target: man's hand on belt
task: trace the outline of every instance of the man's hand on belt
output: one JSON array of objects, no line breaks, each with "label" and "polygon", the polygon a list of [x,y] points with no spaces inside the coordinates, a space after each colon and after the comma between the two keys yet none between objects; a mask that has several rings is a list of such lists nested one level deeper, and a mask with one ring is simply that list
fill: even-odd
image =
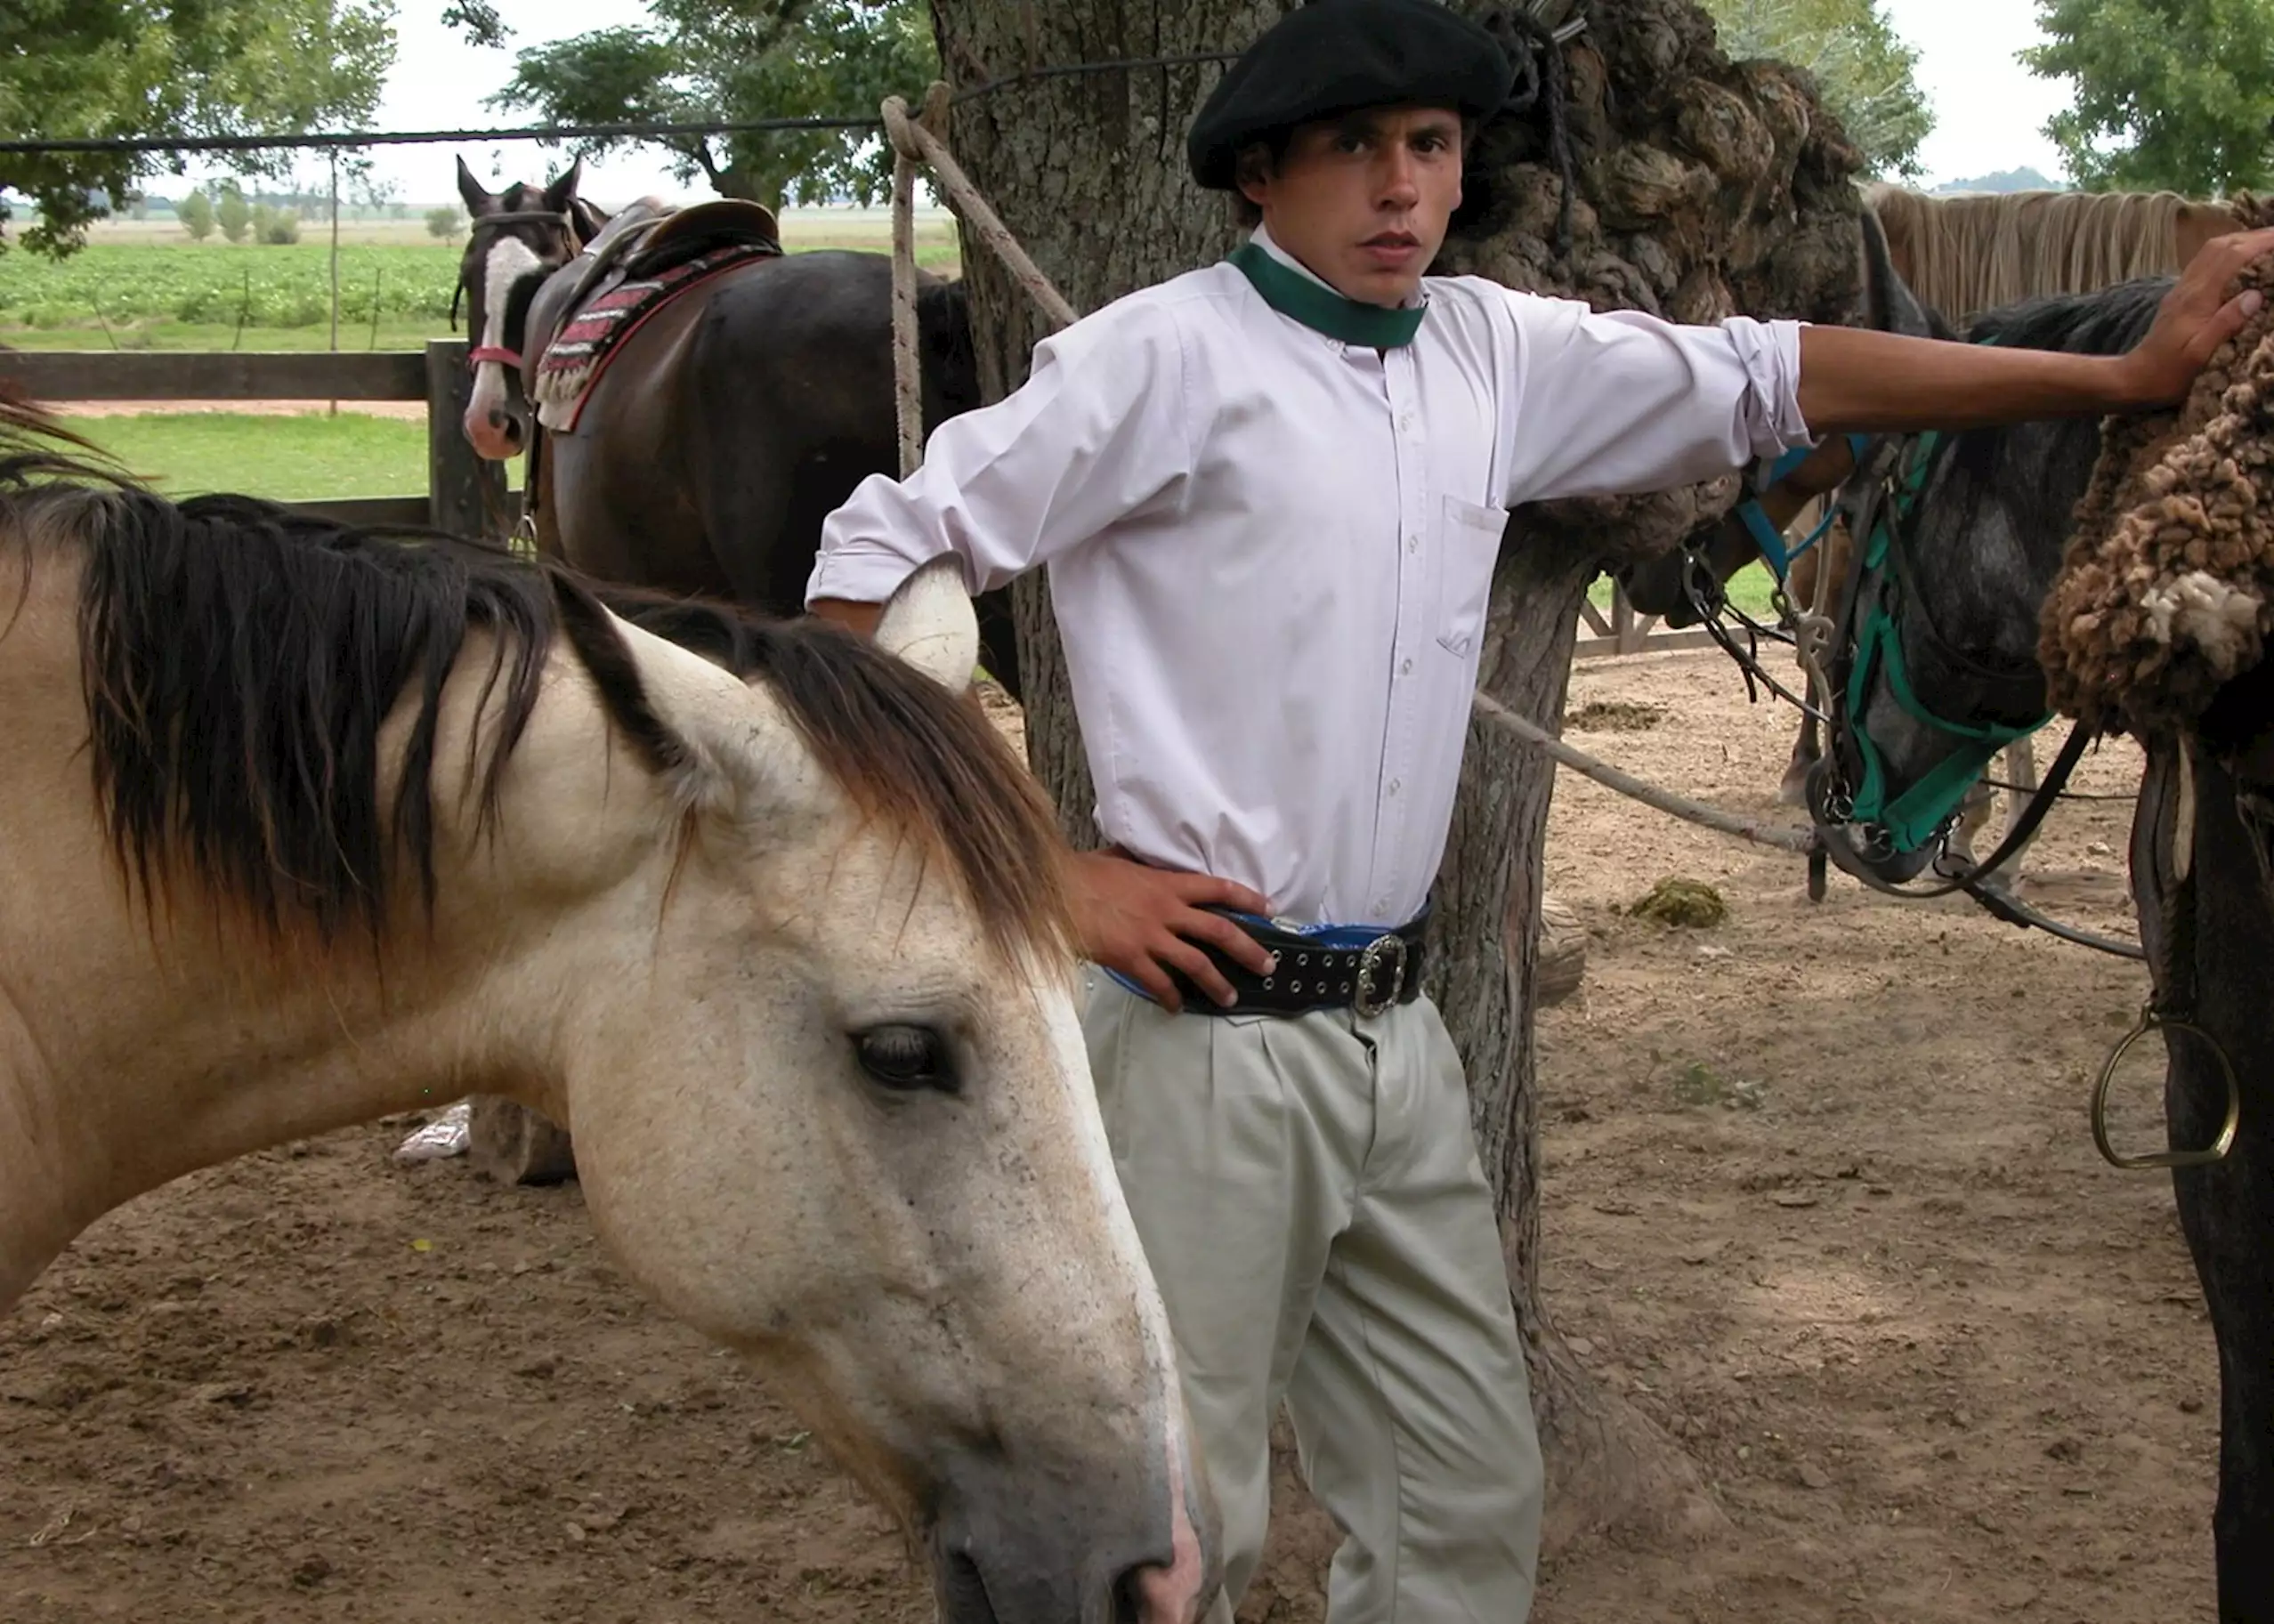
[{"label": "man's hand on belt", "polygon": [[1273,973],[1275,957],[1227,917],[1202,910],[1215,905],[1259,916],[1270,914],[1267,900],[1246,887],[1224,879],[1152,868],[1106,852],[1077,855],[1072,866],[1071,889],[1082,952],[1089,960],[1127,976],[1172,1013],[1183,1008],[1178,989],[1161,966],[1173,966],[1222,1006],[1235,1002],[1234,990],[1195,941],[1207,941],[1260,976]]}]

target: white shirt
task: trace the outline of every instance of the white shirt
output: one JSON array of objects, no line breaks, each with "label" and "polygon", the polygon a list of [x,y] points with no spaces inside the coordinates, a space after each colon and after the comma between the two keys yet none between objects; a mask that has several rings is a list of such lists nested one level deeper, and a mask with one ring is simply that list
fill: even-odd
[{"label": "white shirt", "polygon": [[1736,319],[1701,328],[1512,291],[1477,277],[1425,279],[1426,316],[1412,344],[1385,351],[1334,341],[1272,310],[1236,267],[1222,263],[1127,296],[1038,344],[1029,383],[1000,402],[941,424],[911,479],[871,476],[825,524],[807,598],[880,602],[923,562],[952,551],[979,592],[1046,562],[1105,839],[1151,862],[1245,883],[1298,925],[1404,922],[1424,905],[1448,836],[1494,560],[1509,507],[1529,500],[1679,488],[1811,440],[1798,406],[1799,323]]}]

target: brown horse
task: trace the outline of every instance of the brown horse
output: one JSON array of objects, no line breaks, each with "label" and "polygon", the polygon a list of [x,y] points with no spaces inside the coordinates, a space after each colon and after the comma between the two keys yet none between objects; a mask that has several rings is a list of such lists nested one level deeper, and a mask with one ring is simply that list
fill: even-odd
[{"label": "brown horse", "polygon": [[[563,269],[608,218],[578,197],[579,168],[541,187],[517,182],[497,194],[485,190],[460,158],[457,182],[472,222],[458,280],[474,340],[474,388],[463,428],[479,454],[500,461],[530,451],[538,548],[603,580],[728,599],[767,615],[799,613],[823,521],[866,476],[899,473],[890,337],[890,258],[876,254],[829,251],[757,258],[695,283],[625,337],[583,403],[573,432],[544,430],[529,404],[540,345],[570,289]],[[962,285],[919,273],[919,313],[925,431],[980,402]],[[979,598],[983,664],[1015,695],[1019,682],[1008,593]]]}]

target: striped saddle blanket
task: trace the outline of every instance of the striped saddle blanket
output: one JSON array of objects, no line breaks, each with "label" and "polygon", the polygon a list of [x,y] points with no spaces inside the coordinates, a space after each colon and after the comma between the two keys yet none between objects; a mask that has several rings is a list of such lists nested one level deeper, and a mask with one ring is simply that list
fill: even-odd
[{"label": "striped saddle blanket", "polygon": [[778,257],[782,250],[772,244],[734,240],[681,256],[657,269],[635,263],[631,274],[603,287],[569,313],[539,356],[530,393],[542,424],[554,432],[571,432],[593,387],[625,339],[672,301],[706,280],[757,259]]}]

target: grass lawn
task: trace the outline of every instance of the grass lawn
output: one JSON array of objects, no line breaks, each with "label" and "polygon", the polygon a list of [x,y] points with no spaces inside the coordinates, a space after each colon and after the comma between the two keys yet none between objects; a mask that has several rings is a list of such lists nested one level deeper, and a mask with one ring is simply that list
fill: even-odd
[{"label": "grass lawn", "polygon": [[70,419],[71,425],[118,457],[127,467],[176,497],[223,489],[283,500],[418,495],[426,488],[426,427],[423,421],[378,418],[344,411],[338,416],[193,414]]}]

